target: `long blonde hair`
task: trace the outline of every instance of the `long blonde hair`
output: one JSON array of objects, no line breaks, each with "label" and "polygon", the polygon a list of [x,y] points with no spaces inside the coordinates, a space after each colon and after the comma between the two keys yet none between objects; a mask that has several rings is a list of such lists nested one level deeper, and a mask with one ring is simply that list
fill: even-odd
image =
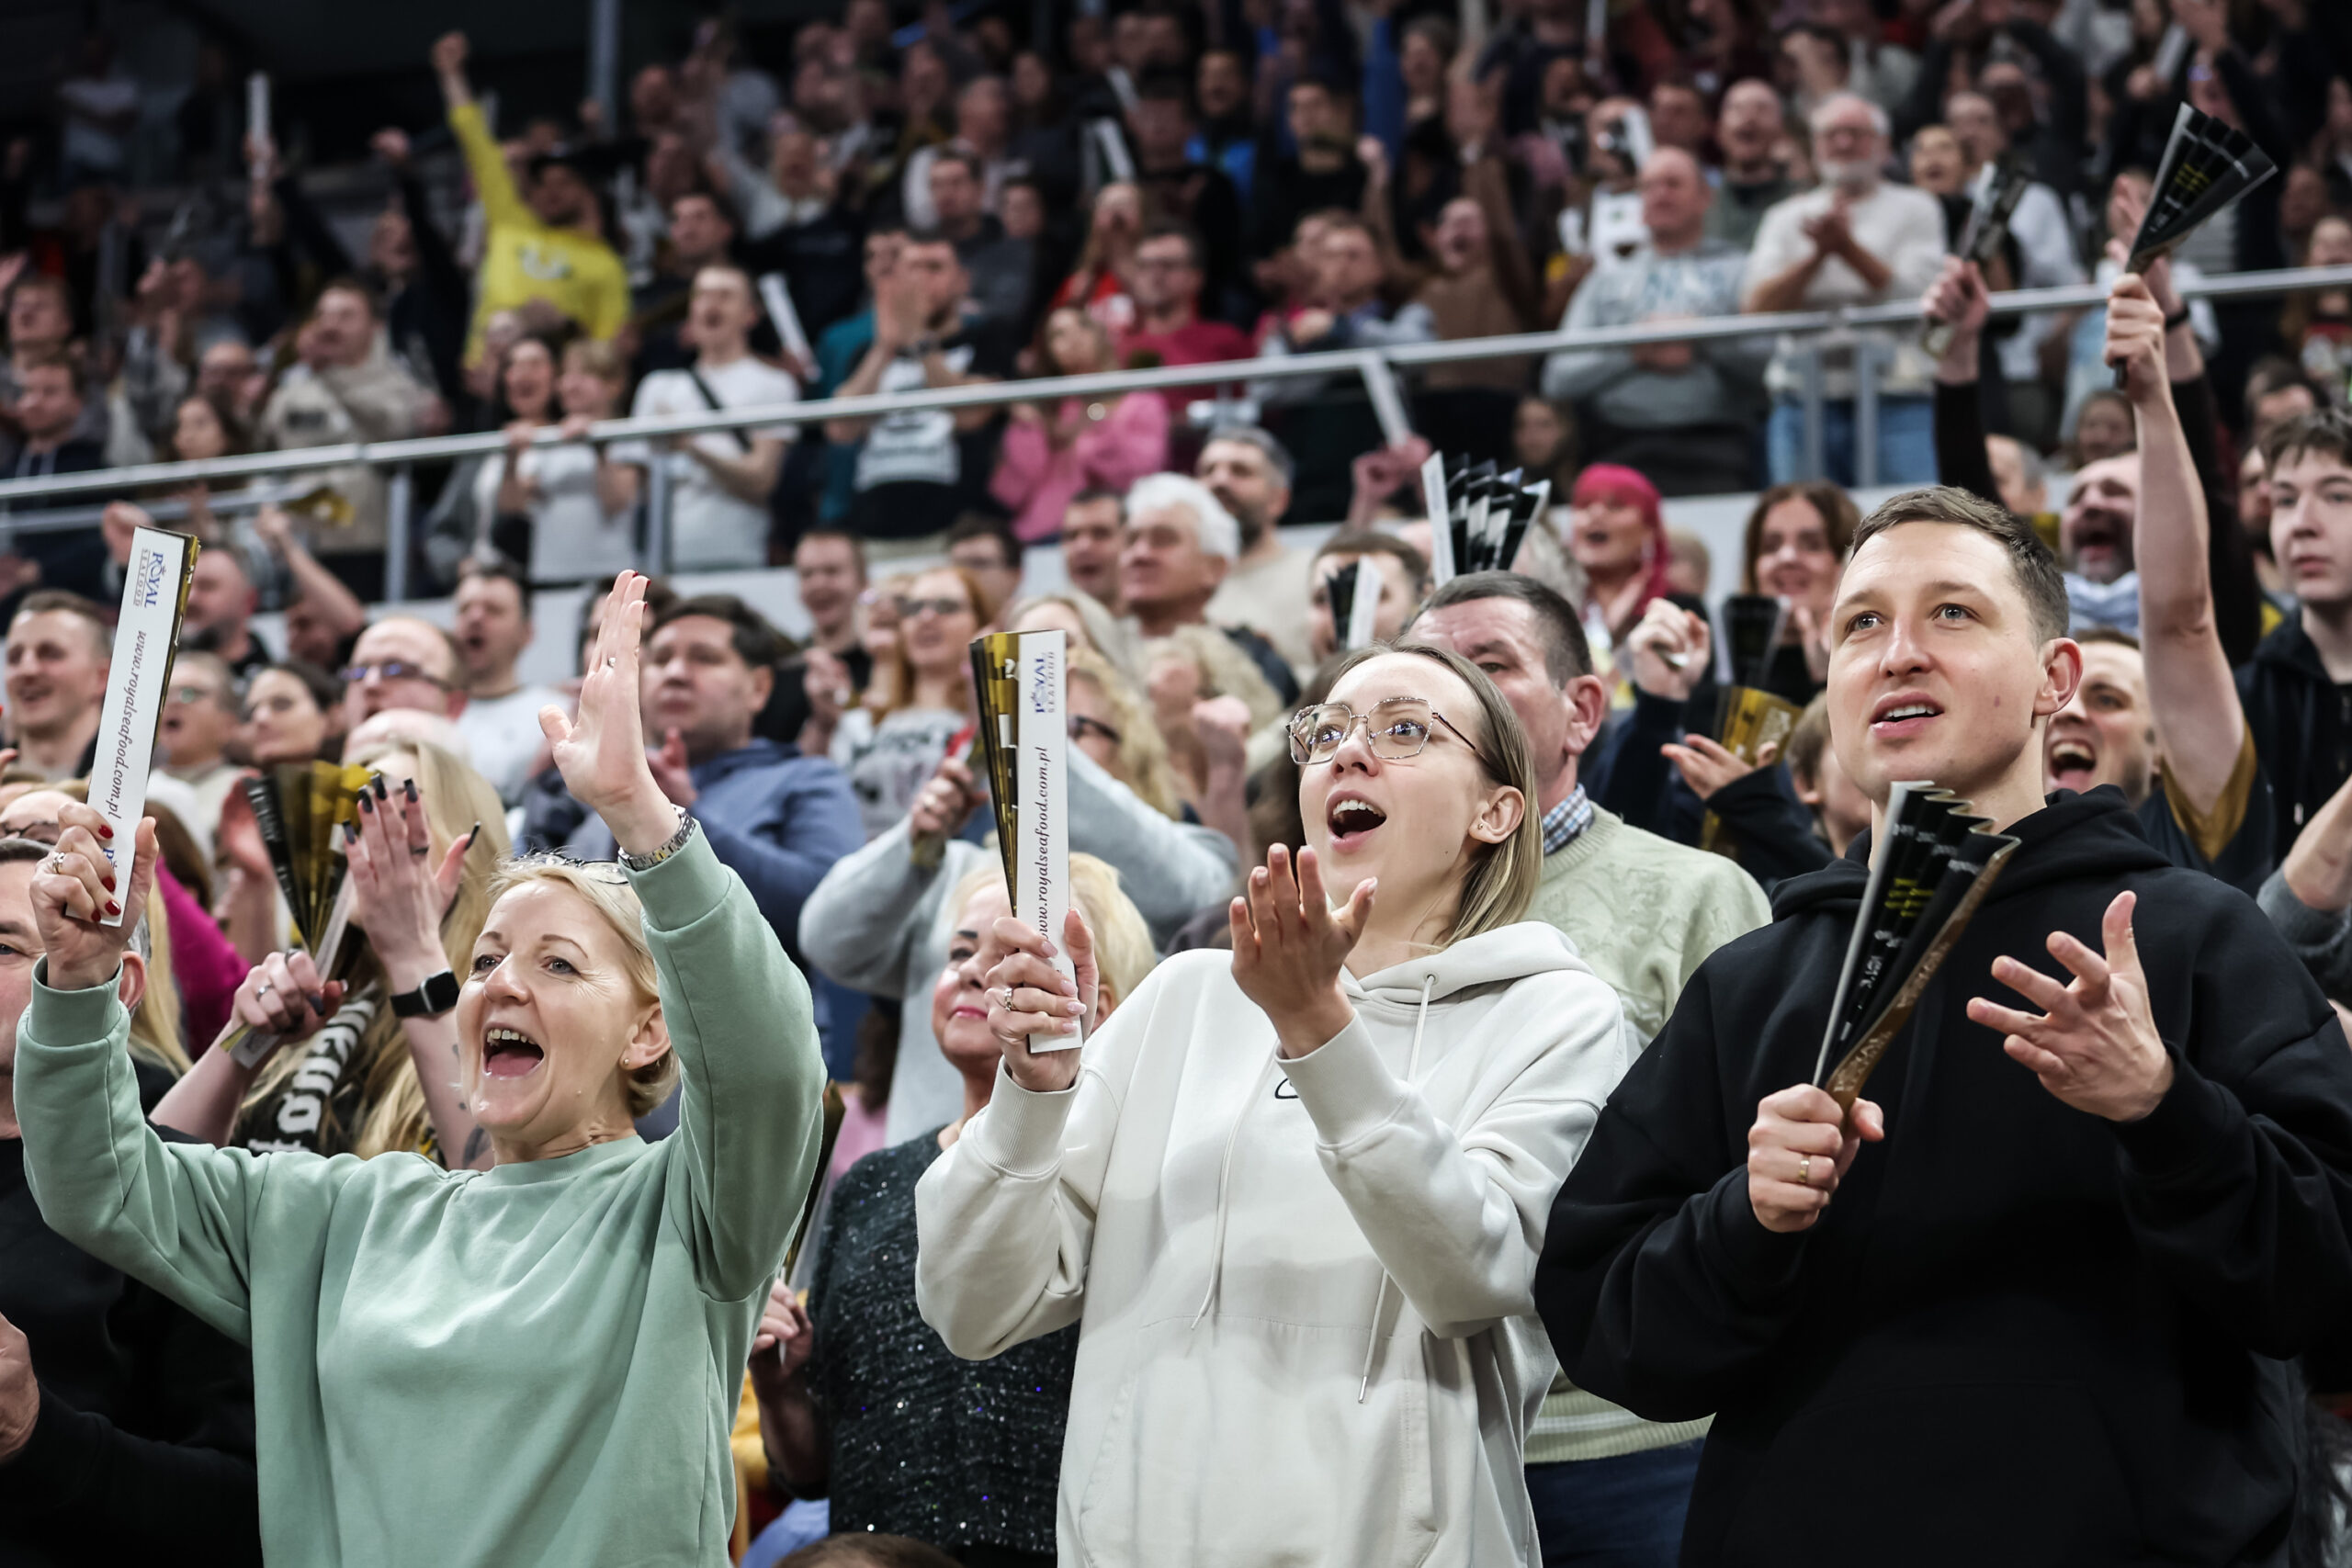
[{"label": "long blonde hair", "polygon": [[[489,911],[492,869],[509,852],[503,805],[495,790],[480,773],[445,749],[425,741],[386,740],[363,748],[347,761],[370,767],[392,756],[411,756],[431,842],[429,863],[436,867],[452,844],[480,823],[481,838],[467,852],[456,895],[441,923],[442,942],[453,973],[462,972]],[[359,1122],[352,1149],[363,1157],[397,1151],[422,1152],[431,1146],[432,1131],[422,1090],[400,1021],[387,1006],[379,1008],[364,1031],[347,1071],[362,1073]],[[247,1093],[247,1110],[272,1096],[300,1068],[308,1053],[293,1048],[279,1052]],[[382,978],[370,950],[354,978],[355,988]],[[325,1114],[334,1116],[331,1100]]]},{"label": "long blonde hair", "polygon": [[1091,681],[1110,708],[1119,734],[1116,759],[1122,781],[1139,798],[1170,818],[1180,816],[1181,800],[1166,742],[1147,701],[1108,660],[1091,649],[1073,647],[1068,652],[1069,679]]}]

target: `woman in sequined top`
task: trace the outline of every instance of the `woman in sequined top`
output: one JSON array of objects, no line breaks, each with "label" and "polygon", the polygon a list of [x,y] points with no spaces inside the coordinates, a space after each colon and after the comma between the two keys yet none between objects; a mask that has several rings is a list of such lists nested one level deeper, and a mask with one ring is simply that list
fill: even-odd
[{"label": "woman in sequined top", "polygon": [[[1056,1496],[1077,1330],[1064,1329],[979,1362],[959,1359],[919,1315],[914,1294],[916,1182],[989,1096],[1002,1048],[989,1030],[982,977],[1008,951],[989,933],[998,917],[1011,914],[1002,873],[993,860],[951,890],[948,907],[958,909],[947,963],[932,986],[932,1031],[967,1086],[964,1118],[867,1156],[846,1173],[831,1200],[808,1308],[780,1281],[755,1341],[751,1367],[771,1476],[802,1496],[830,1495],[832,1530],[907,1535],[944,1549],[978,1549],[990,1563],[1053,1563]],[[1155,958],[1147,926],[1105,862],[1082,853],[1071,856],[1075,899],[1096,932],[1109,1005],[1138,985]]]}]

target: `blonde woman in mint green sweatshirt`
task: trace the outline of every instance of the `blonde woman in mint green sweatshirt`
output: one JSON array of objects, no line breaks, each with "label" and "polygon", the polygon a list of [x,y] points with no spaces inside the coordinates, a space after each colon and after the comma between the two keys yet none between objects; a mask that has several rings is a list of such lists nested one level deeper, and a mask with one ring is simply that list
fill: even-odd
[{"label": "blonde woman in mint green sweatshirt", "polygon": [[[643,579],[625,573],[571,723],[544,716],[564,779],[645,870],[521,863],[503,875],[456,1006],[459,1082],[496,1155],[492,1170],[447,1172],[413,1155],[331,1158],[162,1144],[142,1122],[114,984],[129,927],[92,923],[112,899],[137,908],[153,874],[153,826],[142,823],[127,887],[117,893],[97,845],[101,818],[79,806],[31,889],[46,953],[22,1028],[15,1083],[28,1180],[49,1223],[81,1247],[170,1295],[254,1351],[264,1549],[270,1562],[354,1568],[724,1563],[735,1506],[728,1438],[752,1337],[814,1169],[822,1077],[806,988],[741,884],[659,791],[647,766],[638,706]],[[656,1146],[639,1141],[628,1116],[630,1082],[658,1074],[664,1053],[676,1055],[685,1079],[679,1133]]]}]

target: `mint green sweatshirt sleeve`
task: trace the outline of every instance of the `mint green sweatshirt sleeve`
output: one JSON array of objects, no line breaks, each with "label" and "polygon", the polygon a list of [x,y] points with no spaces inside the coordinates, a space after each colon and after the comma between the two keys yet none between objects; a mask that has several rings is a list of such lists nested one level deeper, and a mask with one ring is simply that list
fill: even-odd
[{"label": "mint green sweatshirt sleeve", "polygon": [[644,908],[644,928],[657,964],[665,1018],[684,1074],[679,1126],[666,1151],[673,1162],[667,1208],[671,1222],[687,1248],[698,1286],[715,1301],[736,1301],[768,1289],[797,1224],[820,1144],[824,1072],[808,987],[738,876],[720,863],[704,834],[697,832],[682,852],[647,872],[630,875]]},{"label": "mint green sweatshirt sleeve", "polygon": [[263,1162],[244,1151],[161,1142],[145,1122],[126,1043],[130,1021],[112,982],[76,992],[49,987],[45,960],[35,971],[32,998],[20,1025],[14,1089],[28,1185],[49,1225],[93,1256],[168,1293],[225,1335],[251,1342],[250,1245],[266,1185],[275,1242],[280,1245],[310,1223],[323,1224],[341,1177],[356,1160]]}]

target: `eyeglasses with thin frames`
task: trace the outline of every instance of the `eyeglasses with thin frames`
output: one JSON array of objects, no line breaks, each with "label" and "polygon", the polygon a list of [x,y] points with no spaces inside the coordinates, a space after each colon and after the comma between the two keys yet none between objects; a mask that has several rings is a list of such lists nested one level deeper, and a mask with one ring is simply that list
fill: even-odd
[{"label": "eyeglasses with thin frames", "polygon": [[1466,746],[1472,745],[1459,728],[1424,700],[1391,697],[1359,716],[1348,704],[1329,703],[1298,710],[1288,727],[1290,754],[1295,765],[1309,766],[1329,762],[1359,725],[1364,726],[1367,746],[1382,761],[1399,761],[1418,757],[1426,747],[1436,725],[1442,725]]},{"label": "eyeglasses with thin frames", "polygon": [[444,690],[453,689],[451,683],[420,665],[399,660],[387,660],[369,664],[353,664],[339,671],[338,677],[347,684],[361,684],[372,676],[386,682],[413,679],[425,682]]}]

